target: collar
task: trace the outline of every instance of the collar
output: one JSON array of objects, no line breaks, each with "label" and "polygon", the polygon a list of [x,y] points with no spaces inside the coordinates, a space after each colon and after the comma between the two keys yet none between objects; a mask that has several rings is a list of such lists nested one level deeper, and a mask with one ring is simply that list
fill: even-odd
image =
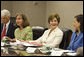
[{"label": "collar", "polygon": [[[52,31],[57,31],[59,29],[58,26]],[[49,31],[51,30],[50,28]]]},{"label": "collar", "polygon": [[[10,19],[9,21],[6,25],[6,28],[8,28],[9,23],[10,25]],[[4,26],[5,26],[5,25],[4,24]]]},{"label": "collar", "polygon": [[[74,41],[76,42],[80,37],[82,35],[81,31],[77,37],[76,36],[78,34],[76,33],[75,33]],[[75,40],[75,36],[77,38]]]}]

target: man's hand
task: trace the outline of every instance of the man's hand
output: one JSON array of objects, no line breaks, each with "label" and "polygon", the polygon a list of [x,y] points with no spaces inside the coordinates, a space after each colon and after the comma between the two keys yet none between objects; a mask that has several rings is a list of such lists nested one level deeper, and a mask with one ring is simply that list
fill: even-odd
[{"label": "man's hand", "polygon": [[11,40],[11,38],[10,38],[6,36],[5,35],[5,39],[9,40],[10,42]]},{"label": "man's hand", "polygon": [[11,42],[16,42],[16,39],[11,39]]},{"label": "man's hand", "polygon": [[5,37],[6,39],[12,42],[16,42],[16,39],[12,39],[6,36]]}]

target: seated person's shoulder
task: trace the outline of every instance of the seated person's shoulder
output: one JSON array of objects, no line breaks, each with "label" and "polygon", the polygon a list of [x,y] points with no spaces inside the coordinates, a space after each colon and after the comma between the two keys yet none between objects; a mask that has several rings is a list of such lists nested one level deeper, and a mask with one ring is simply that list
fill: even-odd
[{"label": "seated person's shoulder", "polygon": [[76,32],[73,32],[73,34],[76,34]]},{"label": "seated person's shoulder", "polygon": [[26,29],[24,30],[31,31],[32,31],[32,28],[29,26],[28,26],[24,28]]},{"label": "seated person's shoulder", "polygon": [[47,32],[51,30],[49,29],[47,30],[44,31]]},{"label": "seated person's shoulder", "polygon": [[20,28],[16,28],[15,31],[18,31],[19,29]]},{"label": "seated person's shoulder", "polygon": [[12,26],[15,30],[17,28],[13,22],[10,22],[9,26]]},{"label": "seated person's shoulder", "polygon": [[62,34],[63,34],[63,32],[60,28],[59,30],[58,28],[57,33]]},{"label": "seated person's shoulder", "polygon": [[28,27],[24,27],[27,29],[33,29],[29,26],[26,26]]},{"label": "seated person's shoulder", "polygon": [[44,34],[46,34],[51,30],[49,29],[47,30],[46,31],[45,29]]}]

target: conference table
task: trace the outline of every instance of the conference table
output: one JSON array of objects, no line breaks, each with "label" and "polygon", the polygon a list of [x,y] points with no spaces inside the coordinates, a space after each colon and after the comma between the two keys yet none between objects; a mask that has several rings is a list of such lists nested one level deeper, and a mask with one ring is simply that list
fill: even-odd
[{"label": "conference table", "polygon": [[25,51],[19,50],[14,50],[10,52],[14,52],[11,54],[10,53],[8,54],[3,52],[2,54],[1,52],[1,56],[49,56],[47,55],[34,53],[32,54],[33,53],[30,54]]},{"label": "conference table", "polygon": [[[28,53],[26,50],[26,48],[30,47],[33,48],[31,47],[36,48],[43,47],[41,46],[26,46],[22,47],[25,49],[21,50],[23,49],[17,49],[14,47],[15,48],[10,48],[14,46],[14,44],[12,45],[9,44],[10,41],[9,41],[5,44],[7,45],[2,46],[1,47],[1,56],[49,56],[49,55],[41,53]],[[17,43],[16,47],[21,48],[17,46],[19,46],[19,44],[18,44]],[[2,45],[3,42],[1,42],[1,45]],[[16,42],[12,42],[10,43],[14,43]]]},{"label": "conference table", "polygon": [[[23,50],[19,49],[17,49],[9,48],[13,45],[4,45],[6,46],[1,46],[1,56],[51,56],[51,53],[43,53],[37,52],[33,53],[29,53],[25,50],[29,47],[32,48],[38,48],[36,49],[43,47],[41,46],[25,46]],[[60,49],[58,50],[62,50],[64,49]],[[64,54],[60,55],[63,56],[63,55]],[[18,46],[18,45],[17,44],[17,46]]]},{"label": "conference table", "polygon": [[[15,49],[10,48],[10,46],[5,46],[0,48],[3,49],[3,48],[8,52],[3,52],[3,50],[1,50],[1,56],[48,56],[50,55],[39,53],[29,53],[25,50]],[[37,48],[36,46],[35,48]]]}]

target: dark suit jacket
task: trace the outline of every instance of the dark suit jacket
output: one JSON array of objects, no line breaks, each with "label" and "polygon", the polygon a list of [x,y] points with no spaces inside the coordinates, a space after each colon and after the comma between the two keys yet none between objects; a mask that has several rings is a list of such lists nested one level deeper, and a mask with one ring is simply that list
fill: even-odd
[{"label": "dark suit jacket", "polygon": [[[11,38],[11,39],[16,38],[14,36],[14,32],[16,28],[12,22],[10,22],[6,35],[7,36]],[[2,34],[3,26],[3,22],[1,25],[1,32]]]}]

